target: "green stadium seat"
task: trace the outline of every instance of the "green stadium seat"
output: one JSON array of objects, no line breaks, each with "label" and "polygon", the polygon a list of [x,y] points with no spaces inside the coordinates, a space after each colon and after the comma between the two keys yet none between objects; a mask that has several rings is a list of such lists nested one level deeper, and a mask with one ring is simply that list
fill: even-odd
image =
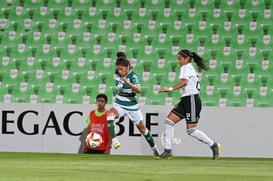
[{"label": "green stadium seat", "polygon": [[40,89],[44,87],[45,83],[50,82],[50,75],[47,74],[44,70],[40,69],[35,69],[37,70],[33,70],[33,74],[30,74],[24,75],[25,77],[28,81],[29,85],[33,91],[32,92],[36,94],[38,91]]},{"label": "green stadium seat", "polygon": [[246,92],[243,90],[237,90],[239,92],[236,95],[232,92],[227,92],[226,99],[227,97],[227,105],[225,106],[234,107],[246,107],[247,101],[247,97],[248,99]]},{"label": "green stadium seat", "polygon": [[83,93],[81,92],[80,85],[78,83],[74,83],[69,87],[64,90],[64,103],[71,104],[82,104],[82,95]]},{"label": "green stadium seat", "polygon": [[1,55],[1,61],[0,68],[0,72],[4,74],[8,72],[12,69],[16,69],[16,65],[14,61],[9,57],[4,55]]},{"label": "green stadium seat", "polygon": [[96,0],[95,6],[100,9],[110,9],[116,6],[116,1],[115,0],[111,0],[101,1]]},{"label": "green stadium seat", "polygon": [[24,77],[21,75],[19,73],[18,69],[10,69],[8,73],[9,74],[3,74],[2,79],[2,84],[6,86],[6,88],[13,90],[14,89],[19,85],[17,84],[24,81]]},{"label": "green stadium seat", "polygon": [[58,31],[59,32],[63,32],[63,25],[62,27],[61,22],[55,19],[49,19],[49,20],[42,24],[41,23],[42,35],[43,35],[47,37],[50,36],[57,36]]},{"label": "green stadium seat", "polygon": [[73,23],[68,23],[64,25],[63,26],[64,31],[70,35],[71,37],[76,36],[76,37],[82,35],[83,30],[85,29],[85,25],[83,21],[80,20],[82,19],[75,19],[71,22]]},{"label": "green stadium seat", "polygon": [[271,8],[270,5],[265,5],[265,9],[261,12],[260,16],[258,16],[257,23],[263,25],[272,25],[272,23],[271,18],[272,20],[272,16],[273,6],[271,1]]},{"label": "green stadium seat", "polygon": [[28,11],[35,11],[37,10],[44,5],[44,1],[42,0],[31,0],[33,1],[25,2],[24,3],[24,8]]},{"label": "green stadium seat", "polygon": [[86,60],[86,58],[84,57],[80,57],[78,58],[77,59],[77,60],[69,62],[68,67],[68,68],[71,72],[71,73],[75,75],[79,74],[83,74],[87,72],[87,71],[92,69],[92,65],[90,61]]},{"label": "green stadium seat", "polygon": [[8,89],[3,85],[0,90],[0,99],[2,103],[7,103],[14,102],[14,100],[12,94],[12,90]]},{"label": "green stadium seat", "polygon": [[[77,46],[83,49],[90,49],[92,46],[92,45],[96,43],[95,35],[93,33],[89,32],[83,32],[82,35],[79,36],[76,43]],[[88,50],[88,51],[89,52],[91,50]]]},{"label": "green stadium seat", "polygon": [[90,7],[92,6],[93,2],[92,0],[75,0],[70,2],[73,4],[71,5],[73,9],[75,9],[77,11],[85,11]]},{"label": "green stadium seat", "polygon": [[165,8],[165,2],[163,1],[143,1],[143,3],[144,7],[150,10],[157,10],[155,11],[161,10]]},{"label": "green stadium seat", "polygon": [[51,11],[56,10],[62,10],[63,8],[68,6],[68,2],[70,1],[66,0],[48,0],[46,5]]},{"label": "green stadium seat", "polygon": [[201,90],[200,95],[203,100],[202,103],[205,106],[218,106],[219,104],[220,97],[220,93],[219,93],[216,81],[217,77],[217,75],[215,74],[207,74],[209,75],[204,75],[202,76],[201,85]]},{"label": "green stadium seat", "polygon": [[69,70],[61,70],[63,71],[59,72],[52,76],[54,76],[54,86],[55,86],[59,89],[66,89],[72,85],[72,83],[76,83],[76,76],[72,74]]},{"label": "green stadium seat", "polygon": [[69,44],[67,45],[64,46],[66,47],[62,47],[56,51],[59,51],[57,52],[62,59],[67,62],[74,61],[74,57],[80,57],[82,55],[82,51],[81,51],[80,47],[77,46],[73,44]]},{"label": "green stadium seat", "polygon": [[14,10],[12,9],[11,11],[11,8],[8,12],[8,19],[12,24],[17,23],[22,23],[22,20],[29,18],[29,16],[26,9],[25,8],[21,6],[17,6]]},{"label": "green stadium seat", "polygon": [[53,57],[48,60],[50,61],[45,62],[44,69],[45,73],[50,74],[58,74],[62,72],[62,71],[67,69],[67,65],[65,61],[59,57]]},{"label": "green stadium seat", "polygon": [[37,57],[41,64],[44,61],[46,61],[50,59],[55,56],[56,56],[56,51],[53,46],[52,46],[49,44],[44,44],[42,45],[40,46],[42,47],[38,47],[38,48],[35,52],[35,56]]},{"label": "green stadium seat", "polygon": [[[269,107],[273,88],[272,75],[273,68],[272,59],[272,16],[273,4],[270,0],[254,1],[243,1],[239,0],[225,1],[168,0],[164,1],[120,1],[112,0],[108,1],[90,0],[38,0],[29,2],[9,0],[2,3],[0,13],[0,82],[1,102],[15,102],[64,103],[95,104],[95,96],[100,92],[104,92],[113,97],[113,76],[109,69],[114,71],[115,53],[123,50],[132,62],[132,66],[140,78],[143,85],[143,93],[139,97],[140,103],[151,105],[172,105],[180,99],[179,91],[154,95],[152,86],[168,87],[178,82],[179,68],[176,55],[180,48],[187,48],[196,52],[206,59],[210,61],[210,71],[201,73],[202,98],[204,106],[257,107]],[[60,79],[62,70],[68,71],[71,78],[67,81]],[[16,96],[19,92],[21,83],[27,91],[20,95]],[[72,91],[72,87],[79,89],[78,94]],[[45,91],[46,86],[52,91]],[[70,16],[65,16],[66,11]],[[76,52],[68,52],[72,49]],[[217,75],[215,79],[210,77]]]},{"label": "green stadium seat", "polygon": [[92,6],[91,8],[91,6],[87,8],[89,9],[84,11],[79,11],[78,14],[80,19],[85,23],[89,23],[93,24],[98,21],[98,18],[99,20],[101,14],[99,13],[101,13],[97,7]]},{"label": "green stadium seat", "polygon": [[74,19],[78,19],[78,15],[72,7],[66,7],[61,9],[59,9],[61,10],[57,12],[58,14],[57,20],[60,21],[61,24],[67,24],[72,23]]},{"label": "green stadium seat", "polygon": [[171,10],[171,11],[184,10],[188,11],[189,7],[189,4],[190,0],[182,0],[184,1],[178,0],[167,0],[169,1],[165,1],[167,2],[169,7]]},{"label": "green stadium seat", "polygon": [[39,7],[39,9],[31,11],[30,12],[32,15],[33,22],[34,21],[38,24],[43,24],[48,23],[51,19],[55,19],[54,18],[53,10],[52,12],[48,7],[44,6],[40,6],[42,7]]},{"label": "green stadium seat", "polygon": [[40,64],[37,59],[34,58],[36,57],[32,57],[30,56],[26,58],[26,61],[22,61],[20,62],[20,66],[19,71],[22,72],[23,76],[24,75],[30,76],[29,75],[33,76],[34,73],[35,75],[35,70],[39,69],[41,68]]},{"label": "green stadium seat", "polygon": [[224,26],[219,26],[218,32],[221,38],[222,37],[229,37],[235,34],[236,34],[236,23],[234,22],[234,18],[233,16],[234,12],[226,11],[224,11],[225,16],[221,16],[220,22],[224,22]]},{"label": "green stadium seat", "polygon": [[121,8],[122,9],[126,10],[128,9],[132,10],[130,9],[137,9],[137,10],[141,7],[141,3],[136,1],[128,0],[124,1],[122,1],[122,3],[118,1],[117,2]]},{"label": "green stadium seat", "polygon": [[4,14],[2,17],[1,15],[3,14],[0,14],[0,35],[4,34],[7,29],[9,28],[10,24],[7,18],[5,18]]},{"label": "green stadium seat", "polygon": [[38,99],[38,103],[56,103],[57,95],[60,95],[59,88],[58,90],[55,86],[54,88],[54,83],[48,82],[46,83],[45,84],[45,85],[38,90],[38,94],[37,95]]},{"label": "green stadium seat", "polygon": [[30,50],[29,49],[26,45],[27,44],[23,44],[21,43],[17,45],[17,47],[12,49],[11,52],[10,56],[14,61],[18,61],[20,64],[20,61],[24,61],[28,58],[26,57],[30,57],[32,55]]},{"label": "green stadium seat", "polygon": [[67,47],[65,46],[72,44],[72,41],[68,33],[64,32],[56,32],[57,36],[55,35],[56,36],[47,35],[47,42],[53,47],[55,47],[53,48],[57,50],[61,50],[63,49]]},{"label": "green stadium seat", "polygon": [[9,9],[16,8],[18,6],[22,6],[22,2],[21,1],[11,0],[4,0],[2,3],[3,8],[5,9]]},{"label": "green stadium seat", "polygon": [[272,90],[270,91],[268,91],[267,95],[261,95],[259,91],[256,91],[253,96],[254,100],[254,107],[272,107],[273,105],[272,101],[273,97],[273,93]]},{"label": "green stadium seat", "polygon": [[41,32],[35,31],[37,32],[32,32],[31,34],[27,36],[26,41],[26,45],[30,48],[28,49],[32,49],[32,48],[36,49],[40,48],[42,44],[46,44],[47,42],[47,40],[45,36]]},{"label": "green stadium seat", "polygon": [[4,34],[6,35],[2,37],[2,43],[4,46],[4,48],[12,48],[16,47],[17,49],[17,45],[21,42],[20,34],[15,31],[11,31],[9,32],[6,33],[8,34]]},{"label": "green stadium seat", "polygon": [[12,90],[13,98],[14,100],[12,101],[19,103],[29,103],[30,101],[30,87],[27,82],[22,82],[19,84],[19,88],[16,87],[16,88]]}]

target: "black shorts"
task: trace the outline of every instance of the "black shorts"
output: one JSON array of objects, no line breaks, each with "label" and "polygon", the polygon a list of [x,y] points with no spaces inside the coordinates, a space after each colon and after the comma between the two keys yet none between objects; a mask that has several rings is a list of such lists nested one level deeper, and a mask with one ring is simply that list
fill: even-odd
[{"label": "black shorts", "polygon": [[186,123],[189,124],[194,123],[198,123],[202,106],[201,104],[201,100],[198,94],[194,94],[196,95],[193,95],[182,97],[179,103],[175,105],[171,112],[172,112],[178,116],[182,119],[186,118]]}]

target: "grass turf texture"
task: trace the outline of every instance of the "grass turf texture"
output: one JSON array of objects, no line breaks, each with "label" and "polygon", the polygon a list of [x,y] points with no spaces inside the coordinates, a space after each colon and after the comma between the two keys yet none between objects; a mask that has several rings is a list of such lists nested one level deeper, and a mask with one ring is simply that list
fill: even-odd
[{"label": "grass turf texture", "polygon": [[164,181],[187,180],[194,181],[198,180],[207,181],[219,180],[224,181],[273,181],[273,159],[251,158],[221,158],[214,161],[209,158],[201,157],[175,157],[170,160],[156,160],[151,156],[136,156],[114,155],[94,155],[72,154],[35,153],[12,153],[0,152],[0,180],[7,181],[35,181],[39,180],[44,181],[76,181],[84,180],[113,181],[120,181],[124,180],[133,181]]}]

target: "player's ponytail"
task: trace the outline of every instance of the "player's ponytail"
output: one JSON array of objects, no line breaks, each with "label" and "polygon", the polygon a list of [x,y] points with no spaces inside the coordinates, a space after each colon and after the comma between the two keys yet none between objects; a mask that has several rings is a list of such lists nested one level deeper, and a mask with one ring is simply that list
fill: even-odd
[{"label": "player's ponytail", "polygon": [[204,59],[194,52],[192,52],[192,57],[194,61],[200,69],[207,70],[208,70],[208,68],[206,64]]},{"label": "player's ponytail", "polygon": [[189,57],[191,58],[189,59],[193,59],[193,60],[197,65],[200,69],[207,70],[208,70],[208,68],[204,59],[194,52],[189,51],[191,50],[184,49],[178,52],[178,54],[182,55],[184,58]]}]

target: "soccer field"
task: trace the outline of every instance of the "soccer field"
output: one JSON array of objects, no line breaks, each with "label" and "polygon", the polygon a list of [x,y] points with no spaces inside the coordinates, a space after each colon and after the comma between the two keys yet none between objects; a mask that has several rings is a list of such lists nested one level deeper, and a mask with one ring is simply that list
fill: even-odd
[{"label": "soccer field", "polygon": [[194,181],[198,180],[207,181],[219,180],[232,181],[239,181],[243,180],[248,181],[273,181],[273,159],[251,158],[221,158],[215,161],[210,158],[201,157],[175,157],[170,160],[156,160],[151,156],[136,156],[114,155],[95,155],[73,154],[34,153],[10,153],[2,152],[0,155],[0,181],[35,181],[39,180],[44,181],[78,181],[82,180],[89,181],[93,180],[104,181],[120,181],[124,180],[133,181],[166,181],[183,180]]}]

